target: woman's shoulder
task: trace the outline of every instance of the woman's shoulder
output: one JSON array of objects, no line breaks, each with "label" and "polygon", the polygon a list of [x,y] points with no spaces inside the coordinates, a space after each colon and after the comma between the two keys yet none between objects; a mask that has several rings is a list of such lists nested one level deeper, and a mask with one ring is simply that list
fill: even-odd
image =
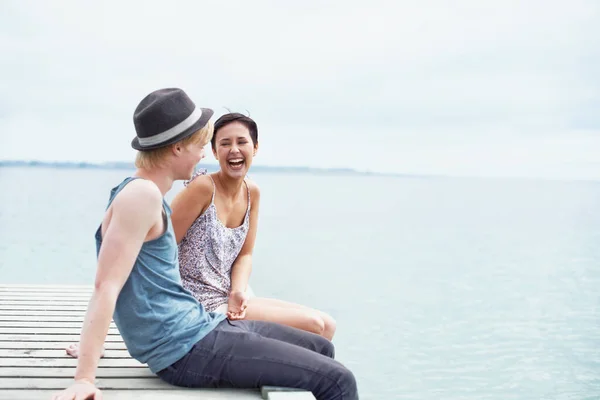
[{"label": "woman's shoulder", "polygon": [[246,177],[245,180],[246,181],[251,198],[255,197],[258,198],[260,194],[260,189],[257,183],[248,177]]},{"label": "woman's shoulder", "polygon": [[202,198],[207,197],[209,200],[212,196],[214,189],[212,178],[206,172],[202,171],[194,174],[190,180],[184,182],[185,187],[182,193],[186,191],[188,195],[192,195],[196,198]]}]

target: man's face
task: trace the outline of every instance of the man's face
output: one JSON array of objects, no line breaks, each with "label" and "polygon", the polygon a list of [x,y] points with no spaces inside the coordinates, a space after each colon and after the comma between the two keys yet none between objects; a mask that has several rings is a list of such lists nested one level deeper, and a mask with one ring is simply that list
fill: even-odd
[{"label": "man's face", "polygon": [[200,142],[193,142],[181,147],[180,153],[181,175],[182,175],[180,179],[186,180],[191,178],[194,172],[197,165],[205,156],[205,149],[206,143]]}]

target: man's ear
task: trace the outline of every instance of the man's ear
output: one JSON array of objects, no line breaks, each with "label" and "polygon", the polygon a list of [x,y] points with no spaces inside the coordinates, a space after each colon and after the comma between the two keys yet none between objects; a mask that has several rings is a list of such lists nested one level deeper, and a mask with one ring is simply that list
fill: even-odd
[{"label": "man's ear", "polygon": [[171,145],[171,148],[173,155],[178,156],[180,155],[182,151],[182,147],[181,143],[176,143]]}]

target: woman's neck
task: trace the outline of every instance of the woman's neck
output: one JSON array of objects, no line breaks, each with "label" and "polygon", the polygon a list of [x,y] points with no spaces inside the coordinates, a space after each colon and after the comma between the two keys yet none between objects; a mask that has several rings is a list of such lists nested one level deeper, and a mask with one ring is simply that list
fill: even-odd
[{"label": "woman's neck", "polygon": [[229,177],[224,173],[220,170],[216,173],[216,177],[221,187],[222,195],[228,198],[235,198],[239,193],[243,183],[244,179],[243,177],[239,178],[233,178]]}]

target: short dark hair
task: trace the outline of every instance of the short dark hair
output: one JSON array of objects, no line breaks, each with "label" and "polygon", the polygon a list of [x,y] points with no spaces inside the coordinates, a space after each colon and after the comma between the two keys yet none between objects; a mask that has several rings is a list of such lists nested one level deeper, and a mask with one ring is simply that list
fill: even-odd
[{"label": "short dark hair", "polygon": [[211,139],[211,145],[214,150],[216,147],[216,139],[218,131],[222,128],[229,124],[234,122],[238,122],[245,126],[248,130],[255,147],[258,143],[258,128],[256,122],[251,118],[240,113],[227,113],[218,118],[214,125],[214,133]]}]

